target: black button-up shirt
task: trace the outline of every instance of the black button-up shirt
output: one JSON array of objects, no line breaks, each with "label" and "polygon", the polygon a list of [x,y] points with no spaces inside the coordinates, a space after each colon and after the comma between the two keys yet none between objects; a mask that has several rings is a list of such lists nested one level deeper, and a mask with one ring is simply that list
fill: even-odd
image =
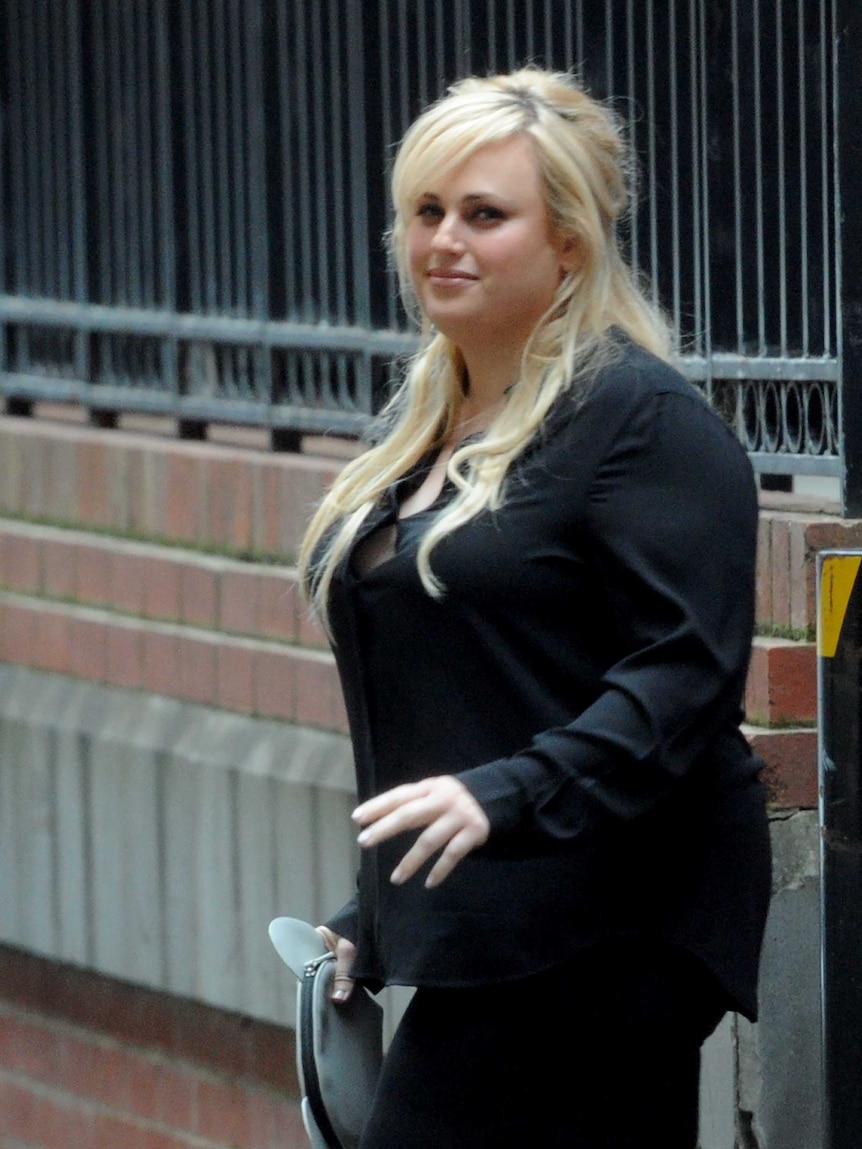
[{"label": "black button-up shirt", "polygon": [[683,945],[706,961],[728,991],[730,1005],[754,1016],[757,962],[769,891],[769,846],[758,764],[738,728],[752,633],[757,504],[750,463],[735,437],[680,374],[637,346],[623,341],[617,360],[601,372],[584,396],[559,398],[540,434],[509,471],[503,506],[454,531],[432,553],[432,567],[447,589],[439,601],[428,596],[418,579],[415,550],[427,523],[453,493],[447,484],[433,508],[399,521],[398,506],[413,476],[393,490],[364,524],[353,550],[382,525],[398,522],[396,552],[360,577],[349,558],[337,573],[331,594],[331,623],[353,739],[360,799],[432,774],[457,774],[491,819],[490,841],[463,860],[441,886],[426,891],[422,872],[398,888],[387,877],[410,844],[406,834],[362,854],[358,894],[329,924],[358,944],[355,976],[374,984],[473,985],[519,977],[558,963],[599,938],[646,933]]}]

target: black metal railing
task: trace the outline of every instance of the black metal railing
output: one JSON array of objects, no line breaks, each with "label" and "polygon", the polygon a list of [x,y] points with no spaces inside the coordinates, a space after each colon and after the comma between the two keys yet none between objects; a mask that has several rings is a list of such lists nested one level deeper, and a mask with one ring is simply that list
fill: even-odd
[{"label": "black metal railing", "polygon": [[615,100],[642,159],[641,197],[627,234],[632,256],[683,335],[685,369],[733,424],[760,470],[841,474],[839,228],[837,181],[838,54],[845,42],[835,0],[371,0],[183,0],[6,0],[0,12],[0,388],[15,410],[41,398],[77,399],[107,421],[115,410],[168,411],[190,432],[214,420],[266,425],[283,446],[310,429],[354,433],[380,400],[393,357],[411,346],[381,241],[388,219],[386,181],[392,146],[418,110],[461,73],[509,69],[528,60],[579,72],[594,94]]}]

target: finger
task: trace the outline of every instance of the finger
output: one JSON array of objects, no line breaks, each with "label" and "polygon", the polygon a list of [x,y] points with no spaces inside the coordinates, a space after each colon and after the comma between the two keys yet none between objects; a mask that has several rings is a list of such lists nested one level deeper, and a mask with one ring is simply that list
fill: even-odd
[{"label": "finger", "polygon": [[479,833],[473,827],[462,831],[450,840],[426,878],[425,887],[431,889],[441,884],[451,873],[459,862],[478,846],[482,844],[488,837]]},{"label": "finger", "polygon": [[393,788],[359,805],[353,812],[351,816],[354,821],[361,825],[367,825],[397,809],[405,803],[426,794],[428,787],[421,783],[410,783]]},{"label": "finger", "polygon": [[321,936],[325,944],[328,951],[332,953],[336,953],[337,945],[341,937],[328,927],[324,926],[318,926],[314,928]]},{"label": "finger", "polygon": [[356,948],[350,941],[344,938],[340,938],[336,950],[336,964],[331,997],[334,1002],[342,1003],[348,1001],[353,992],[354,988],[354,979],[350,976],[355,958]]},{"label": "finger", "polygon": [[357,837],[358,843],[364,847],[372,846],[411,829],[416,829],[431,824],[445,812],[445,806],[428,796],[406,802],[396,809],[380,817],[375,821],[367,824]]},{"label": "finger", "polygon": [[460,830],[460,825],[454,818],[439,818],[419,836],[397,865],[390,878],[393,884],[399,885],[410,879],[428,859],[439,850],[443,849],[447,844]]}]

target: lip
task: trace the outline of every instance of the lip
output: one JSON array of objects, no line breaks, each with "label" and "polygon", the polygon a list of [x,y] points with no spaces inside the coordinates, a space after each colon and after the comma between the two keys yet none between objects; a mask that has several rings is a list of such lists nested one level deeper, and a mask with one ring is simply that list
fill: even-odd
[{"label": "lip", "polygon": [[427,272],[427,278],[436,282],[471,282],[477,280],[477,276],[462,270],[454,269],[430,268]]}]

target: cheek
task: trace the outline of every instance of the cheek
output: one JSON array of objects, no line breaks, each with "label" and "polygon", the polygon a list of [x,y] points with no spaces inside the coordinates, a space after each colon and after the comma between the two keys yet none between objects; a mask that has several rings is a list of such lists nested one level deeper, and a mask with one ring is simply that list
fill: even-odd
[{"label": "cheek", "polygon": [[426,258],[429,246],[427,233],[411,227],[405,236],[405,251],[407,266],[412,271],[423,264]]}]

